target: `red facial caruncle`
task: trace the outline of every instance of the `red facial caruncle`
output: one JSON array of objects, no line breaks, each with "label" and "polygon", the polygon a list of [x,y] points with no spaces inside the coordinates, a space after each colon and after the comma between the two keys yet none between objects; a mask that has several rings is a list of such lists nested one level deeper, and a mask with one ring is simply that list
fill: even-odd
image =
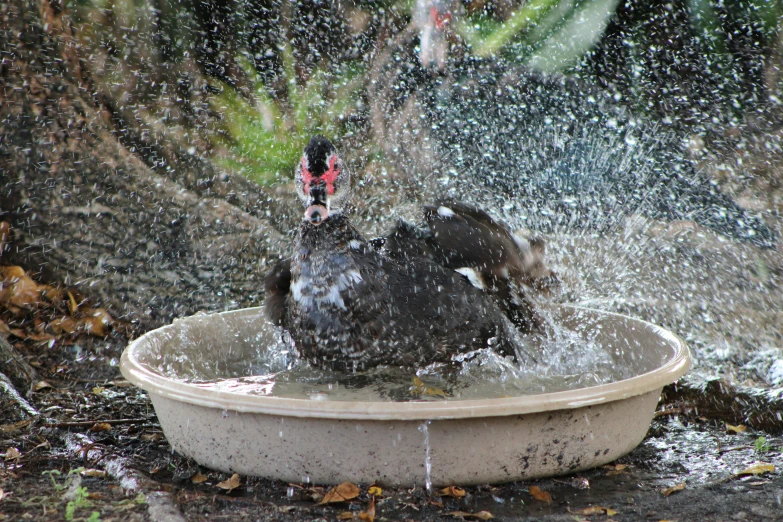
[{"label": "red facial caruncle", "polygon": [[310,188],[313,181],[319,180],[324,182],[326,186],[326,191],[329,196],[333,195],[335,191],[335,182],[340,173],[337,155],[333,154],[328,161],[328,169],[320,176],[313,176],[308,167],[307,159],[303,156],[301,160],[301,174],[303,186],[303,192],[306,198],[309,194]]}]

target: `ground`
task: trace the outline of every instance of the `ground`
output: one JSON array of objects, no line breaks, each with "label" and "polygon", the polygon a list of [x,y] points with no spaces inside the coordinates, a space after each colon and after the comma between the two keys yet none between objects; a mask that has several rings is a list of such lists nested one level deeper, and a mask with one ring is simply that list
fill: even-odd
[{"label": "ground", "polygon": [[[359,484],[362,493],[350,502],[322,505],[317,504],[329,488],[239,476],[240,487],[227,491],[229,475],[211,471],[171,451],[146,394],[121,378],[117,364],[127,338],[116,331],[105,338],[76,333],[53,342],[15,339],[17,348],[40,373],[48,386],[38,385],[29,400],[44,418],[0,426],[0,449],[6,454],[0,470],[0,520],[138,520],[289,520],[335,520],[368,512],[370,484]],[[490,514],[500,520],[559,520],[608,519],[606,507],[614,520],[782,520],[783,514],[783,437],[749,429],[735,428],[720,419],[704,417],[680,404],[661,404],[644,442],[629,455],[608,466],[575,475],[495,486],[455,488],[447,497],[438,489],[428,492],[420,486],[409,489],[383,489],[374,499],[376,520],[453,520],[461,516]],[[753,466],[760,461],[773,467]]]}]

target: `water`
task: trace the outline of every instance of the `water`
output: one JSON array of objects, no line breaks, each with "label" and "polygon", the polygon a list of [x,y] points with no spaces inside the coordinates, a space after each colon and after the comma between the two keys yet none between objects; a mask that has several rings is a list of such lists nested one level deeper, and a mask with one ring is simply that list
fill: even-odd
[{"label": "water", "polygon": [[454,357],[451,364],[434,364],[418,370],[380,366],[364,372],[341,373],[318,369],[299,359],[288,335],[263,321],[259,310],[217,316],[199,315],[179,322],[154,336],[142,357],[142,363],[171,379],[192,384],[206,390],[267,397],[284,397],[323,401],[453,401],[530,395],[595,386],[631,377],[657,368],[672,352],[661,337],[659,350],[646,338],[637,337],[633,324],[625,324],[623,319],[600,317],[591,312],[542,306],[541,313],[545,320],[545,334],[520,338],[524,345],[518,358],[500,356],[486,346]]},{"label": "water", "polygon": [[425,485],[427,492],[431,491],[432,485],[431,477],[432,473],[432,467],[431,452],[428,427],[430,423],[430,420],[422,422],[419,426],[419,431],[423,433],[424,437],[425,455]]}]

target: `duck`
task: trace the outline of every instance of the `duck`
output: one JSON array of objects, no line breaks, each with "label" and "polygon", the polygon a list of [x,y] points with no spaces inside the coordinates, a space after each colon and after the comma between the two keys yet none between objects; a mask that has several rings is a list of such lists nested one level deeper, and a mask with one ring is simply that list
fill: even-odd
[{"label": "duck", "polygon": [[543,240],[519,238],[483,210],[457,202],[439,201],[424,207],[424,225],[399,221],[387,236],[366,240],[350,221],[351,172],[332,143],[323,136],[313,136],[305,148],[295,174],[296,191],[305,209],[294,243],[293,256],[280,261],[265,275],[265,308],[267,319],[289,333],[298,354],[316,368],[348,373],[366,370],[382,365],[407,368],[422,368],[435,363],[454,364],[457,356],[488,347],[503,356],[530,357],[519,337],[542,332],[542,321],[535,305],[534,293],[557,287],[557,275],[545,264]]},{"label": "duck", "polygon": [[385,156],[394,158],[400,172],[412,178],[411,183],[442,194],[444,180],[448,180],[450,194],[461,194],[468,188],[481,205],[515,207],[508,211],[521,217],[528,228],[548,234],[564,230],[604,234],[633,216],[665,221],[692,221],[721,235],[762,248],[776,248],[777,236],[760,215],[741,207],[688,158],[681,144],[686,140],[664,123],[631,112],[617,101],[617,95],[581,77],[538,72],[504,57],[479,58],[452,31],[458,24],[459,4],[448,0],[419,0],[411,25],[377,53],[371,67],[369,93],[372,131]]}]

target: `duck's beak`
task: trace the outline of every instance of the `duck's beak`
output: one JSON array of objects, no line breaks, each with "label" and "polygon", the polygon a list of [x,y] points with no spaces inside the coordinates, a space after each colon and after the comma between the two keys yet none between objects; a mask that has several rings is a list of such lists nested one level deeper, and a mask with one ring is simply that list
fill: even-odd
[{"label": "duck's beak", "polygon": [[309,195],[310,203],[305,212],[305,219],[312,224],[318,225],[328,217],[329,213],[329,200],[325,184],[322,180],[318,182],[313,182],[309,190]]}]

